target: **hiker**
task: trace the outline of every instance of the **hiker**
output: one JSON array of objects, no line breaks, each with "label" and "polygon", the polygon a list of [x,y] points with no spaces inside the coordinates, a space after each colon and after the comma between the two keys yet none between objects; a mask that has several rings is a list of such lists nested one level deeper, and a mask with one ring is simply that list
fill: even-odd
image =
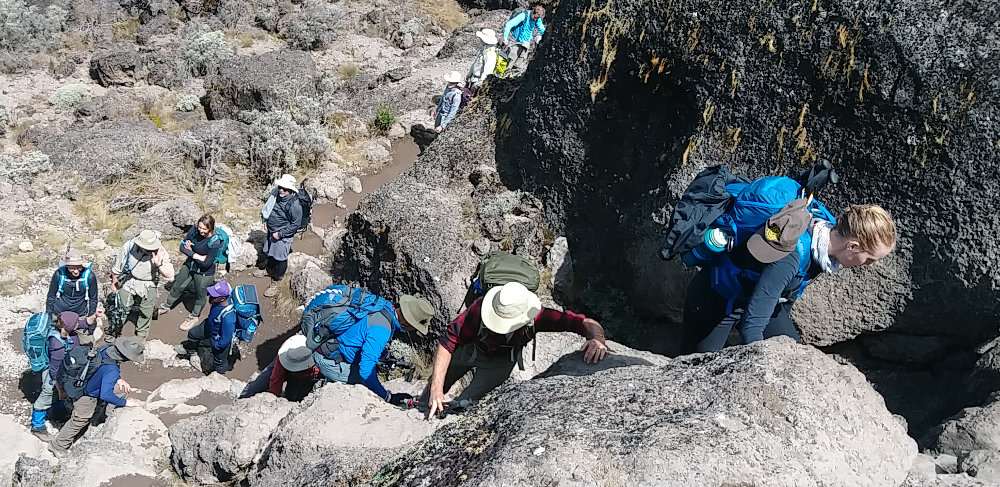
[{"label": "hiker", "polygon": [[498,53],[497,48],[498,39],[495,31],[491,29],[482,29],[474,34],[484,43],[477,53],[469,69],[466,79],[466,87],[475,93],[488,76],[492,74],[496,66]]},{"label": "hiker", "polygon": [[[528,10],[524,10],[511,17],[504,26],[502,44],[507,47],[508,70],[513,69],[518,60],[527,58],[526,54],[533,39],[532,35],[537,28],[538,33],[534,38],[536,45],[540,42],[546,28],[542,20],[545,14],[545,9],[539,4]],[[508,40],[513,35],[513,42]]]},{"label": "hiker", "polygon": [[[169,256],[156,232],[147,229],[140,232],[139,235],[125,243],[118,252],[112,268],[112,291],[116,292],[120,303],[123,309],[130,310],[134,307],[138,307],[138,316],[135,321],[136,336],[144,340],[148,337],[150,325],[157,301],[158,285],[160,277],[171,280],[174,276],[174,269],[169,260]],[[111,329],[105,339],[109,342],[121,334],[122,329]]]},{"label": "hiker", "polygon": [[188,331],[187,339],[175,347],[176,354],[184,359],[197,354],[197,350],[203,340],[209,340],[212,348],[213,362],[212,370],[224,375],[229,370],[229,357],[234,338],[236,333],[237,319],[235,312],[223,313],[228,307],[231,288],[227,281],[219,281],[208,287],[207,292],[211,306],[208,317],[197,326]]},{"label": "hiker", "polygon": [[92,330],[100,313],[97,308],[99,303],[97,277],[91,270],[91,265],[78,250],[69,249],[59,267],[53,274],[50,283],[46,300],[46,312],[53,315],[58,315],[65,311],[71,311],[77,314],[83,322],[79,326]]},{"label": "hiker", "polygon": [[474,368],[472,380],[455,401],[460,402],[466,400],[477,401],[504,382],[510,375],[515,364],[522,364],[522,350],[538,332],[552,332],[571,331],[585,337],[586,341],[582,347],[585,363],[598,363],[607,353],[603,327],[595,320],[573,312],[542,308],[539,298],[518,281],[491,288],[484,296],[477,299],[451,323],[439,340],[430,382],[423,395],[429,407],[428,419],[445,407],[444,395],[456,381]]},{"label": "hiker", "polygon": [[31,419],[31,432],[37,437],[44,441],[50,441],[52,438],[47,431],[45,424],[50,409],[53,405],[54,386],[58,371],[67,352],[74,347],[81,346],[81,338],[77,332],[81,323],[85,323],[78,314],[72,311],[61,311],[53,322],[54,327],[47,338],[48,358],[48,369],[42,371],[41,384],[41,392],[33,404]]},{"label": "hiker", "polygon": [[205,213],[198,220],[195,228],[192,228],[180,243],[180,250],[187,258],[184,264],[177,270],[173,285],[167,298],[160,306],[159,310],[161,314],[167,313],[182,296],[187,288],[193,284],[194,303],[187,319],[181,323],[179,328],[184,331],[188,331],[198,324],[199,318],[207,300],[206,290],[213,283],[216,270],[216,259],[219,253],[223,251],[224,242],[216,233],[214,216]]},{"label": "hiker", "polygon": [[266,256],[266,261],[263,268],[259,269],[253,273],[254,277],[263,278],[269,275],[271,280],[269,287],[262,293],[266,297],[275,297],[278,293],[278,282],[282,280],[287,270],[287,262],[294,236],[301,228],[303,216],[303,209],[299,200],[297,183],[295,178],[289,174],[285,174],[276,180],[277,191],[273,199],[269,198],[261,213],[265,223],[265,231],[267,235],[263,245],[263,251]]},{"label": "hiker", "polygon": [[254,380],[250,381],[240,394],[239,399],[248,398],[266,391],[278,397],[283,397],[290,401],[299,402],[309,394],[320,377],[320,372],[313,359],[313,352],[306,346],[306,337],[301,334],[296,334],[284,341],[278,351],[278,355]]},{"label": "hiker", "polygon": [[369,293],[366,289],[335,285],[315,295],[310,301],[303,313],[301,327],[306,337],[309,348],[315,350],[313,356],[314,362],[325,379],[348,384],[363,384],[376,395],[395,405],[401,405],[413,396],[408,394],[390,393],[382,386],[376,373],[376,367],[394,333],[415,331],[422,336],[427,333],[430,320],[434,314],[434,308],[426,299],[404,294],[395,305],[382,297]]},{"label": "hiker", "polygon": [[[129,361],[140,363],[144,361],[144,341],[136,337],[118,337],[112,345],[106,345],[94,351],[87,347],[79,347],[71,352],[63,362],[56,384],[60,399],[69,398],[73,403],[73,411],[70,419],[49,444],[48,448],[58,459],[66,456],[75,439],[90,422],[98,408],[100,400],[112,407],[130,407],[140,405],[136,399],[126,398],[132,387],[120,376],[120,366],[122,362]],[[86,370],[85,380],[79,380],[80,373],[70,360],[84,350],[94,353],[94,361],[88,361],[89,356],[86,352],[80,356],[79,369],[84,363],[97,366]]]},{"label": "hiker", "polygon": [[444,91],[434,111],[435,122],[435,126],[434,130],[436,134],[440,134],[454,118],[457,114],[461,106],[462,98],[462,92],[460,88],[462,77],[458,71],[452,71],[445,76],[446,86]]},{"label": "hiker", "polygon": [[[734,267],[759,273],[760,277],[755,283],[744,278],[740,278],[741,296],[732,303],[713,287],[712,265],[704,267],[690,280],[684,307],[684,336],[681,353],[716,351],[722,349],[733,326],[737,325],[745,344],[782,334],[801,341],[790,315],[793,304],[810,279],[822,273],[834,273],[840,269],[871,265],[890,254],[897,240],[897,230],[889,213],[877,205],[852,205],[833,223],[816,217],[806,209],[811,203],[807,197],[790,202],[743,244],[728,253]],[[800,251],[807,252],[811,262],[801,265]],[[799,274],[800,267],[808,270],[804,277]],[[804,245],[799,241],[804,238],[810,243]]]}]

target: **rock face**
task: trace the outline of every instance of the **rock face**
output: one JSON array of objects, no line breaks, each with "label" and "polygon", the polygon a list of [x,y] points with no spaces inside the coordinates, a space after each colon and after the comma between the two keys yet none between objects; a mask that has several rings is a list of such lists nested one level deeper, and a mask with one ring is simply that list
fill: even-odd
[{"label": "rock face", "polygon": [[137,80],[143,79],[146,73],[145,64],[141,55],[133,49],[122,48],[95,53],[90,62],[90,76],[102,86],[106,87],[114,85],[133,86]]},{"label": "rock face", "polygon": [[303,302],[317,292],[326,288],[333,284],[333,280],[329,272],[325,271],[312,262],[308,262],[305,266],[298,270],[291,276],[290,283],[291,291],[294,298]]},{"label": "rock face", "polygon": [[378,474],[375,485],[672,485],[757,485],[898,486],[906,479],[917,447],[885,407],[883,401],[855,368],[838,364],[818,351],[780,338],[738,348],[676,360],[662,367],[643,366],[618,368],[582,377],[558,376],[506,385],[464,420],[443,429]]},{"label": "rock face", "polygon": [[956,455],[963,451],[980,450],[1000,451],[1000,397],[995,397],[994,401],[983,406],[966,408],[954,417],[950,418],[942,424],[930,430],[924,440],[925,446],[938,452]]},{"label": "rock face", "polygon": [[123,232],[123,238],[128,239],[138,235],[143,229],[149,229],[160,232],[163,237],[183,237],[191,226],[195,225],[204,212],[197,204],[186,198],[177,198],[156,204],[138,217],[135,224]]},{"label": "rock face", "polygon": [[5,441],[5,447],[0,454],[0,485],[9,485],[17,460],[22,453],[29,456],[40,456],[46,445],[30,433],[18,418],[8,415],[0,415],[0,431]]},{"label": "rock face", "polygon": [[233,118],[242,110],[269,110],[288,106],[296,96],[310,96],[316,93],[315,79],[316,71],[314,62],[310,54],[304,51],[278,51],[252,56],[240,56],[221,61],[217,69],[207,77],[205,86],[207,93],[203,102],[210,119]]}]

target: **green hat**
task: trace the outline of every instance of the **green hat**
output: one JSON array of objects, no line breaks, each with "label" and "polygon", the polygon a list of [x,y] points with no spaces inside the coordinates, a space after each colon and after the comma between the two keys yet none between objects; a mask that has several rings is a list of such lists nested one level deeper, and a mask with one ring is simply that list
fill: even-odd
[{"label": "green hat", "polygon": [[405,321],[416,329],[419,334],[426,335],[428,330],[430,321],[434,314],[434,307],[428,300],[403,293],[399,300],[399,307]]}]

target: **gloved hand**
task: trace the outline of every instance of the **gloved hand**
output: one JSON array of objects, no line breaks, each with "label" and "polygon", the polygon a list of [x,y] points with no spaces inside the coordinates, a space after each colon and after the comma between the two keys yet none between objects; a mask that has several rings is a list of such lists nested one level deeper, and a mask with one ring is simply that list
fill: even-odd
[{"label": "gloved hand", "polygon": [[403,393],[391,393],[388,402],[396,406],[405,406],[407,400],[411,400],[415,398],[411,394]]}]

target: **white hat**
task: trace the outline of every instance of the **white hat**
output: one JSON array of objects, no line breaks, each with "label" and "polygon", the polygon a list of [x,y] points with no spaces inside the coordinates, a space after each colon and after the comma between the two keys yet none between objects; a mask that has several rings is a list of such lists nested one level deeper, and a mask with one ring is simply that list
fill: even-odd
[{"label": "white hat", "polygon": [[484,325],[490,330],[499,334],[506,334],[512,332],[532,323],[541,310],[540,299],[523,285],[516,282],[512,282],[490,289],[483,298],[481,314]]},{"label": "white hat", "polygon": [[146,229],[148,230],[142,230],[134,240],[134,243],[140,247],[147,250],[154,251],[161,247],[161,241],[156,231]]},{"label": "white hat", "polygon": [[290,372],[299,372],[311,368],[314,364],[312,353],[306,345],[306,337],[301,334],[296,334],[284,341],[278,350],[278,359],[283,367]]},{"label": "white hat", "polygon": [[492,29],[487,28],[476,32],[476,36],[482,40],[484,44],[490,45],[494,45],[498,43],[497,33]]},{"label": "white hat", "polygon": [[457,71],[452,71],[447,74],[444,78],[446,82],[451,83],[458,83],[462,82],[462,75]]},{"label": "white hat", "polygon": [[294,192],[298,190],[297,182],[294,176],[288,174],[284,174],[279,178],[277,179],[275,183],[278,187],[287,189]]}]

